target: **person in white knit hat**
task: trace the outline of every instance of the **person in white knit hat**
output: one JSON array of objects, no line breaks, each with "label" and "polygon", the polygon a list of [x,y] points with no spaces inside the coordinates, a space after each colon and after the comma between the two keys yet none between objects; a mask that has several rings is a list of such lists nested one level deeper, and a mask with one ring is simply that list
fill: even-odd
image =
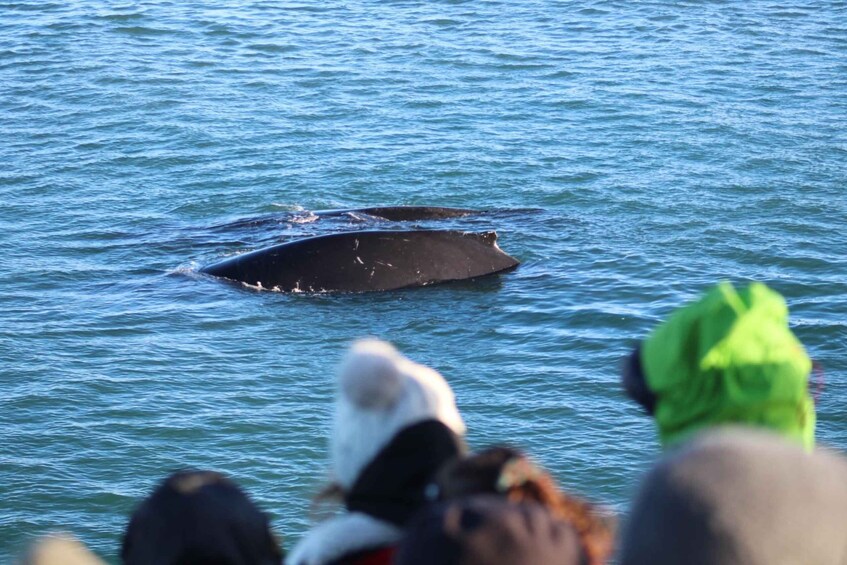
[{"label": "person in white knit hat", "polygon": [[289,565],[368,564],[390,563],[405,526],[412,516],[427,500],[426,491],[440,465],[464,451],[463,437],[466,428],[456,407],[453,392],[443,377],[434,370],[411,361],[386,342],[370,339],[355,343],[342,364],[338,377],[335,409],[330,447],[332,479],[344,502],[346,511],[321,523],[310,531],[294,548],[286,561]]}]

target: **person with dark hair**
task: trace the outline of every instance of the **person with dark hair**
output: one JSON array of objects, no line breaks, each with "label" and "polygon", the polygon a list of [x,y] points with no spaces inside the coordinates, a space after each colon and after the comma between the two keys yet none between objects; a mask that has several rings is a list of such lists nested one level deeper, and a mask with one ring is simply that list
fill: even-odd
[{"label": "person with dark hair", "polygon": [[530,502],[511,502],[497,495],[476,495],[429,505],[413,519],[403,540],[400,544],[394,561],[395,565],[581,565],[592,562],[586,554],[578,534],[571,524],[556,517],[543,505]]},{"label": "person with dark hair", "polygon": [[815,408],[807,386],[813,363],[788,326],[788,309],[782,296],[759,282],[737,291],[730,283],[721,283],[698,300],[676,311],[633,351],[624,364],[622,379],[625,392],[654,417],[663,447],[675,446],[701,431],[728,424],[753,426],[770,430],[809,449],[814,448]]},{"label": "person with dark hair", "polygon": [[408,521],[427,502],[426,491],[441,464],[465,450],[462,438],[465,428],[456,406],[452,390],[441,375],[404,357],[388,343],[376,340],[363,340],[354,345],[342,365],[338,378],[330,453],[333,485],[327,490],[340,496],[346,508],[344,512],[317,525],[293,549],[287,561],[289,565],[356,564],[389,564]]},{"label": "person with dark hair", "polygon": [[124,565],[278,565],[282,563],[283,553],[277,540],[271,531],[268,519],[233,481],[216,472],[187,470],[174,473],[162,482],[135,510],[130,520],[122,541],[121,556]]},{"label": "person with dark hair", "polygon": [[495,446],[478,452],[466,458],[457,458],[447,463],[440,471],[436,478],[437,496],[442,500],[454,500],[481,495],[494,495],[516,504],[538,504],[547,509],[553,518],[570,525],[577,534],[577,542],[585,559],[583,563],[590,565],[598,565],[604,563],[612,553],[614,537],[611,518],[596,507],[581,499],[561,490],[552,476],[536,464],[519,450],[504,446]]}]

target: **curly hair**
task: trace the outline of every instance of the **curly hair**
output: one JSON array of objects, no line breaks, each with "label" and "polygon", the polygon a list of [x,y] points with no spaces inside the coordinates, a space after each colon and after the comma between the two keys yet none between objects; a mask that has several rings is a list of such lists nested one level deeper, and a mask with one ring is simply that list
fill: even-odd
[{"label": "curly hair", "polygon": [[513,502],[534,502],[545,506],[556,517],[572,525],[579,537],[590,565],[602,565],[611,555],[613,550],[614,530],[614,521],[611,516],[592,504],[561,490],[553,477],[533,462],[520,450],[505,446],[495,446],[483,450],[464,458],[456,458],[446,464],[440,471],[436,479],[439,498],[446,500],[479,494],[498,494]]}]

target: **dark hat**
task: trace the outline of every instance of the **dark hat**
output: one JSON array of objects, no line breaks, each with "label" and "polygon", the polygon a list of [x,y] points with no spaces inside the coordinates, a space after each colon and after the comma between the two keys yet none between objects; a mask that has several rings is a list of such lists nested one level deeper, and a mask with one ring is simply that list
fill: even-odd
[{"label": "dark hat", "polygon": [[126,565],[273,565],[282,563],[282,552],[269,527],[268,519],[243,492],[237,485],[218,473],[207,471],[180,471],[167,478],[154,491],[133,513],[123,539],[121,557]]},{"label": "dark hat", "polygon": [[492,495],[481,495],[429,506],[416,516],[409,525],[405,539],[400,544],[395,561],[397,565],[439,564],[450,565],[576,565],[584,562],[585,558],[577,533],[570,525],[557,519],[542,505],[531,503],[514,503]]}]

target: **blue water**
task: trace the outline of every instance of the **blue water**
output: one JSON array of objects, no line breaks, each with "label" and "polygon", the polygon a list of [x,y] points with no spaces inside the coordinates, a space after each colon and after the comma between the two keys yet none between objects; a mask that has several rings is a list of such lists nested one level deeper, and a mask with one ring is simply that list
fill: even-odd
[{"label": "blue water", "polygon": [[[68,529],[112,563],[131,508],[169,471],[191,465],[232,474],[270,514],[289,548],[308,527],[308,498],[326,479],[326,443],[335,365],[351,339],[372,334],[391,340],[410,357],[439,369],[454,387],[473,447],[506,441],[525,447],[569,488],[624,510],[638,477],[658,452],[653,424],[623,397],[617,383],[620,358],[667,313],[717,280],[763,280],[787,296],[794,330],[825,369],[825,389],[818,405],[818,441],[847,451],[847,257],[847,2],[564,1],[285,1],[0,1],[0,554],[5,563],[35,534]],[[313,220],[311,210],[397,204],[459,206],[498,212],[444,223],[445,227],[498,230],[501,247],[524,262],[517,271],[482,282],[367,295],[290,295],[239,288],[200,276],[198,266],[296,236],[375,226],[370,222]]]}]

